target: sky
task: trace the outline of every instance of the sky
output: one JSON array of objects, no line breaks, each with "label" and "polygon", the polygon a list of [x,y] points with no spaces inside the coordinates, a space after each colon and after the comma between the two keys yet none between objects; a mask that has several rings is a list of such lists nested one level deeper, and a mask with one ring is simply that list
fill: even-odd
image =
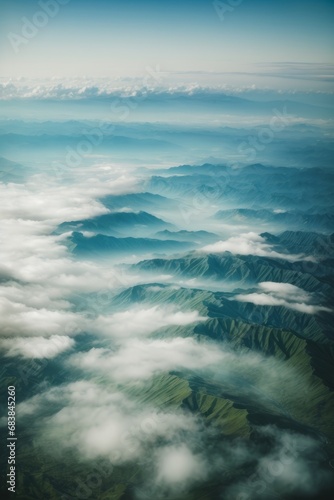
[{"label": "sky", "polygon": [[245,76],[257,85],[262,82],[272,88],[290,85],[292,80],[296,86],[330,90],[333,84],[333,71],[334,37],[332,27],[334,16],[334,2],[329,0],[309,1],[226,0],[226,2],[206,0],[183,0],[163,2],[143,0],[33,0],[2,0],[0,8],[0,52],[1,76],[5,78],[67,78],[82,77],[133,78],[144,74],[147,67],[158,67],[169,75],[170,81],[176,83],[194,81],[211,85],[221,82],[226,75],[233,81],[243,81]]}]

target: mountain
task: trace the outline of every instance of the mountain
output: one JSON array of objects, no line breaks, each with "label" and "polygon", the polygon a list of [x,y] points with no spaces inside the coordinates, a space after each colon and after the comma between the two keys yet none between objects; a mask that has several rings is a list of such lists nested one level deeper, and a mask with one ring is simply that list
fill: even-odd
[{"label": "mountain", "polygon": [[236,288],[245,285],[249,286],[260,282],[269,281],[289,283],[311,292],[316,291],[332,292],[334,287],[333,276],[328,278],[328,268],[320,263],[289,262],[285,260],[249,255],[236,255],[226,252],[222,254],[210,254],[206,255],[193,253],[181,257],[164,259],[159,258],[142,261],[132,267],[150,274],[158,273],[172,275],[176,277],[191,278],[201,278],[235,284]]},{"label": "mountain", "polygon": [[28,174],[27,167],[18,163],[11,161],[4,157],[0,157],[0,182],[4,182],[7,183],[11,182],[18,183],[22,183],[26,178]]},{"label": "mountain", "polygon": [[100,200],[108,209],[113,210],[117,210],[121,209],[125,207],[132,209],[132,211],[157,209],[161,210],[161,208],[170,207],[170,204],[174,201],[165,197],[157,195],[147,192],[141,192],[137,193],[134,193],[122,195],[109,195],[104,197]]},{"label": "mountain", "polygon": [[329,235],[307,231],[285,231],[277,235],[273,235],[269,233],[262,233],[261,236],[265,238],[267,242],[273,245],[278,252],[284,250],[293,253],[305,253],[322,259],[327,258],[334,258],[334,234]]},{"label": "mountain", "polygon": [[[38,149],[49,150],[65,150],[66,146],[76,148],[81,139],[81,135],[62,135],[61,132],[57,134],[48,134],[44,133],[39,135],[27,135],[11,133],[0,134],[0,147],[5,151],[12,152],[17,146],[28,152]],[[110,134],[105,136],[101,142],[94,147],[95,151],[100,152],[121,151],[128,148],[140,151],[180,151],[180,147],[165,140],[153,139],[141,139],[115,134]]]},{"label": "mountain", "polygon": [[283,228],[300,229],[307,228],[308,230],[313,229],[328,232],[334,231],[334,213],[316,214],[309,214],[286,211],[279,211],[264,209],[258,210],[254,209],[238,208],[239,209],[221,210],[214,215],[216,219],[226,222],[232,222],[235,224],[241,224],[254,223],[262,225],[266,225],[270,224],[271,229],[280,226]]},{"label": "mountain", "polygon": [[[113,301],[113,307],[127,310],[131,304],[139,303],[162,304],[177,304],[187,309],[196,309],[203,315],[210,318],[223,319],[227,322],[234,321],[229,326],[230,333],[236,335],[242,325],[257,325],[289,331],[304,339],[327,344],[334,338],[334,327],[331,323],[331,314],[327,312],[322,312],[316,315],[297,311],[283,306],[260,306],[245,302],[241,302],[235,298],[236,293],[212,292],[207,290],[192,288],[177,287],[170,285],[155,284],[156,286],[149,284],[132,287],[120,293]],[[206,331],[206,322],[199,325],[193,333]],[[220,340],[224,339],[225,334],[221,333],[223,336]],[[237,329],[235,324],[239,325]]]},{"label": "mountain", "polygon": [[68,243],[71,250],[76,255],[81,256],[122,255],[136,255],[146,253],[160,253],[184,251],[194,247],[194,244],[172,240],[162,240],[146,238],[135,238],[131,237],[121,238],[99,234],[91,237],[85,237],[81,232],[73,232]]},{"label": "mountain", "polygon": [[64,222],[58,226],[57,232],[63,233],[70,231],[86,231],[90,232],[116,236],[122,234],[129,234],[133,235],[137,234],[142,235],[159,229],[172,227],[173,226],[163,220],[143,211],[138,212],[124,211],[104,214],[90,219],[85,219],[77,221]]},{"label": "mountain", "polygon": [[[305,211],[315,214],[328,213],[330,219],[326,224],[332,224],[332,190],[334,183],[334,175],[332,170],[328,168],[297,168],[275,167],[257,164],[236,168],[205,164],[192,167],[184,166],[179,169],[165,169],[165,175],[154,175],[146,182],[146,189],[153,193],[171,197],[182,197],[191,202],[199,197],[224,209],[240,209],[239,207],[256,210],[262,209],[281,210],[288,212],[292,211],[301,214]],[[254,211],[248,214],[254,216]],[[318,192],[322,192],[319,198]]]},{"label": "mountain", "polygon": [[[230,170],[227,166],[221,165],[216,165],[207,163],[200,165],[184,165],[173,167],[168,168],[167,171],[169,175],[181,175],[179,174],[186,175],[215,175],[219,176],[224,175]],[[166,169],[154,170],[157,172],[166,173]]]},{"label": "mountain", "polygon": [[202,245],[210,243],[217,241],[219,237],[215,234],[203,230],[197,231],[192,231],[182,230],[176,231],[164,230],[156,233],[154,235],[160,239],[167,239],[172,238],[181,241],[195,242],[197,244],[202,244]]}]

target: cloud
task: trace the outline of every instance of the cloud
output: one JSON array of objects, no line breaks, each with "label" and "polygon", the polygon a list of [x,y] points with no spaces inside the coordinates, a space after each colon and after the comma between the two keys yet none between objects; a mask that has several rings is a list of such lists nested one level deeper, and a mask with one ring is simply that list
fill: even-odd
[{"label": "cloud", "polygon": [[[164,97],[169,95],[186,96],[204,95],[215,97],[225,93],[238,95],[254,90],[265,95],[270,90],[273,95],[281,93],[267,84],[258,86],[249,83],[249,79],[255,76],[264,78],[269,76],[283,79],[330,82],[334,77],[334,70],[331,64],[316,63],[308,64],[295,62],[285,63],[257,63],[253,70],[242,72],[173,71],[169,72],[157,71],[159,79],[163,78],[163,85],[152,77],[148,85],[143,85],[143,77],[134,77],[110,79],[100,78],[47,78],[43,79],[11,78],[1,78],[0,85],[0,100],[21,99],[57,99],[61,100],[76,99],[96,99],[105,97],[114,98],[134,98],[138,97],[157,98],[160,94]],[[293,94],[297,92],[295,88],[288,87],[284,92]],[[239,81],[243,75],[249,78]],[[225,79],[222,84],[222,75]],[[313,92],[319,92],[318,88]]]},{"label": "cloud", "polygon": [[[43,450],[60,457],[68,451],[74,452],[82,460],[107,459],[112,465],[133,464],[144,465],[140,488],[135,488],[138,499],[166,497],[183,494],[197,486],[211,480],[225,484],[224,497],[228,500],[238,498],[245,500],[265,499],[273,496],[284,498],[294,494],[316,493],[331,480],[328,473],[322,465],[325,459],[319,439],[273,426],[253,426],[254,439],[225,438],[220,429],[205,425],[201,418],[177,408],[155,409],[146,399],[145,403],[115,389],[113,385],[100,385],[93,382],[81,380],[58,387],[52,387],[19,404],[16,409],[21,426],[24,420],[32,430],[38,430],[38,436],[34,441],[37,452]],[[240,470],[247,470],[247,474],[240,474]]]},{"label": "cloud", "polygon": [[[52,220],[56,224],[68,219],[73,220],[102,214],[108,211],[100,204],[84,197],[84,193],[70,188],[47,188],[44,193],[39,192],[37,183],[30,187],[14,184],[9,186],[0,184],[0,194],[2,198],[2,210],[1,219],[8,219],[10,223],[17,219],[28,221],[43,221]],[[67,195],[72,202],[68,203]]]},{"label": "cloud", "polygon": [[142,406],[122,393],[87,381],[79,381],[64,386],[54,387],[31,398],[25,402],[19,404],[17,409],[21,419],[39,414],[40,437],[38,441],[43,446],[51,442],[53,451],[71,449],[79,453],[80,457],[87,460],[103,457],[107,458],[114,464],[121,464],[144,457],[148,446],[152,449],[159,440],[163,439],[168,442],[174,442],[179,440],[182,434],[199,432],[201,428],[197,418],[181,410],[167,411],[157,410],[149,406]]},{"label": "cloud", "polygon": [[263,290],[267,293],[272,293],[279,297],[284,298],[288,298],[296,300],[302,300],[307,301],[311,298],[311,294],[296,286],[289,283],[275,282],[259,282],[259,288]]},{"label": "cloud", "polygon": [[259,407],[268,408],[272,403],[283,404],[289,408],[296,404],[296,396],[295,391],[297,386],[299,397],[303,398],[305,394],[312,394],[311,382],[306,374],[301,374],[292,367],[278,359],[251,352],[247,349],[236,352],[214,342],[198,341],[191,337],[182,338],[178,337],[163,339],[145,339],[133,337],[111,347],[94,347],[87,351],[72,353],[66,361],[66,365],[77,370],[74,371],[86,377],[93,377],[107,384],[114,383],[127,386],[132,385],[136,387],[149,387],[149,382],[153,384],[156,376],[165,375],[171,372],[183,373],[192,376],[202,377],[214,384],[223,385],[247,398],[255,398]]},{"label": "cloud", "polygon": [[50,338],[30,337],[23,338],[17,337],[13,337],[5,339],[0,339],[0,350],[5,351],[5,356],[10,357],[37,358],[43,358],[50,359],[67,350],[71,349],[75,344],[74,340],[67,336],[52,335]]},{"label": "cloud", "polygon": [[238,236],[233,236],[224,241],[219,241],[213,244],[208,245],[202,248],[201,250],[208,253],[215,253],[230,252],[239,255],[252,255],[275,258],[278,258],[294,262],[300,260],[313,260],[313,258],[300,254],[284,254],[274,251],[271,245],[269,245],[263,237],[253,232],[245,233]]},{"label": "cloud", "polygon": [[134,337],[148,336],[153,332],[163,327],[175,325],[185,326],[197,322],[204,321],[206,318],[199,315],[198,311],[181,311],[173,307],[152,306],[150,307],[140,308],[136,307],[123,312],[118,312],[110,316],[99,316],[94,322],[93,327],[94,331],[122,340]]},{"label": "cloud", "polygon": [[334,81],[334,68],[333,64],[322,63],[282,62],[278,62],[272,63],[257,63],[260,70],[260,72],[246,73],[250,75],[263,76],[267,76],[279,78],[312,81],[319,81],[330,82]]},{"label": "cloud", "polygon": [[11,302],[4,298],[0,298],[0,313],[2,321],[1,332],[1,336],[43,336],[49,337],[53,335],[72,334],[76,333],[83,327],[83,321],[80,315],[67,311],[56,311],[43,308],[39,309],[26,306],[23,304]]},{"label": "cloud", "polygon": [[156,98],[160,96],[165,97],[169,95],[191,95],[204,92],[215,93],[221,91],[220,85],[216,90],[211,87],[194,85],[195,84],[170,86],[167,85],[163,86],[159,85],[151,78],[151,85],[143,85],[143,79],[134,77],[133,79],[114,80],[96,79],[92,78],[88,79],[60,79],[56,81],[48,79],[42,80],[26,79],[23,81],[10,79],[10,81],[3,80],[0,84],[0,100],[23,99],[32,99],[36,100],[51,99],[67,100],[68,99],[95,99],[108,97],[117,99],[118,98]]},{"label": "cloud", "polygon": [[172,489],[176,487],[180,490],[180,486],[185,487],[195,481],[200,481],[205,479],[209,472],[206,459],[199,454],[194,454],[186,444],[164,447],[158,450],[156,454],[157,468],[157,476],[156,481]]},{"label": "cloud", "polygon": [[[66,247],[64,237],[53,234],[54,230],[61,222],[99,215],[108,211],[96,198],[108,194],[127,192],[133,190],[136,181],[132,176],[126,177],[123,172],[116,168],[106,174],[96,166],[95,170],[85,169],[75,169],[73,184],[63,183],[61,179],[47,178],[40,176],[31,176],[25,185],[0,183],[1,209],[1,228],[0,243],[1,275],[5,281],[12,280],[11,285],[0,289],[0,295],[6,296],[10,301],[24,303],[28,306],[40,308],[68,308],[68,298],[74,293],[83,293],[113,288],[129,281],[125,277],[123,270],[116,270],[101,264],[75,261]],[[94,178],[90,178],[91,172]]]},{"label": "cloud", "polygon": [[[149,381],[153,382],[155,376],[172,372],[185,373],[189,376],[195,375],[211,380],[213,384],[227,384],[239,394],[246,393],[248,398],[253,394],[257,401],[266,407],[273,393],[278,401],[284,399],[285,404],[295,403],[295,389],[297,383],[299,393],[308,390],[310,395],[309,380],[305,374],[301,375],[281,360],[252,352],[245,348],[235,351],[227,344],[218,343],[203,337],[195,338],[188,335],[194,332],[194,327],[169,329],[164,327],[184,326],[196,324],[198,319],[198,311],[186,312],[174,311],[168,308],[149,308],[135,308],[124,313],[88,319],[85,330],[100,337],[89,350],[78,351],[70,355],[66,361],[67,366],[88,377],[95,377],[108,383],[146,385]],[[167,316],[160,339],[158,329],[162,327],[161,320],[155,325],[155,315],[158,310],[162,317]],[[282,387],[286,388],[282,395]]]},{"label": "cloud", "polygon": [[332,310],[326,307],[309,303],[315,300],[313,294],[309,293],[298,287],[288,283],[264,282],[258,284],[260,292],[258,292],[247,294],[239,294],[233,297],[236,301],[247,302],[262,306],[281,306],[289,308],[305,314],[315,314],[321,311],[325,311],[329,312]]},{"label": "cloud", "polygon": [[[90,305],[90,315],[100,313],[116,288],[133,284],[137,277],[127,277],[124,270],[112,268],[101,263],[90,263],[73,259],[61,236],[52,233],[61,221],[98,215],[108,210],[95,198],[108,194],[131,191],[136,182],[132,176],[127,177],[116,168],[107,171],[96,166],[96,169],[77,169],[72,185],[69,178],[65,184],[61,179],[39,175],[30,176],[25,185],[0,183],[1,209],[0,262],[0,312],[2,323],[0,335],[1,348],[5,355],[11,357],[36,358],[52,358],[71,349],[75,342],[70,337],[88,329],[91,322],[84,309],[86,295],[95,293]],[[90,179],[90,173],[94,173],[94,177]]]},{"label": "cloud", "polygon": [[156,339],[139,339],[134,338],[122,344],[117,351],[104,348],[94,348],[87,352],[74,353],[68,361],[71,365],[87,372],[103,374],[110,378],[119,382],[135,381],[148,379],[158,374],[176,370],[200,370],[223,361],[226,355],[213,344],[198,343],[192,338],[176,338],[164,340]]},{"label": "cloud", "polygon": [[[241,500],[250,500],[265,499],[273,497],[280,498],[289,498],[295,495],[299,498],[303,495],[308,496],[318,494],[317,498],[321,498],[321,490],[331,483],[332,476],[321,464],[325,458],[318,440],[313,437],[278,428],[273,425],[255,429],[261,439],[267,439],[271,446],[269,453],[260,453],[256,450],[256,464],[252,474],[246,479],[238,479],[226,491],[224,497],[228,500],[233,500],[237,498]],[[245,459],[251,450],[247,449],[242,451]]]},{"label": "cloud", "polygon": [[24,284],[10,280],[13,277],[8,274],[6,280],[0,288],[0,299],[6,299],[13,303],[23,304],[28,307],[39,309],[44,308],[52,310],[69,310],[72,306],[70,302],[60,295],[60,291],[54,287],[50,287],[47,294],[46,292],[46,288],[43,283],[30,283]]},{"label": "cloud", "polygon": [[[46,221],[55,225],[67,220],[79,220],[104,214],[110,212],[96,198],[109,194],[121,194],[134,190],[137,180],[133,177],[115,173],[115,168],[105,180],[98,177],[90,178],[88,169],[76,169],[77,177],[75,185],[60,184],[56,182],[51,183],[42,176],[36,176],[32,178],[25,185],[0,183],[1,211],[1,219],[7,219],[13,223],[13,219],[21,219],[27,221]],[[66,167],[66,173],[73,175],[73,168]],[[81,178],[84,170],[87,180]]]}]

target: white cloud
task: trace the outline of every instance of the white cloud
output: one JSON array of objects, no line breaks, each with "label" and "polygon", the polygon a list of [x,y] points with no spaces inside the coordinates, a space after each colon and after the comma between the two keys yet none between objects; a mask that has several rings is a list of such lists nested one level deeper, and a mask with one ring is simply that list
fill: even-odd
[{"label": "white cloud", "polygon": [[285,405],[295,400],[295,384],[298,384],[300,394],[302,389],[310,393],[309,380],[279,359],[265,356],[258,353],[250,352],[246,349],[236,352],[229,350],[228,346],[202,340],[198,341],[191,337],[180,337],[159,339],[149,338],[125,338],[121,343],[117,338],[115,344],[108,348],[94,347],[87,351],[76,352],[70,355],[66,362],[69,366],[74,367],[87,377],[96,377],[106,383],[129,384],[141,387],[147,387],[148,380],[154,381],[155,376],[166,374],[172,371],[181,372],[189,370],[194,374],[207,377],[215,383],[238,387],[238,392],[243,393],[243,382],[248,396],[253,392],[259,403],[268,404],[268,400],[273,393],[278,400],[284,399]]},{"label": "white cloud", "polygon": [[177,486],[178,488],[186,486],[190,483],[203,480],[208,474],[207,462],[205,458],[198,454],[194,454],[185,443],[181,445],[177,445],[165,447],[158,450],[156,455],[157,465],[157,482],[167,485],[171,488]]},{"label": "white cloud", "polygon": [[1,286],[0,287],[0,299],[6,299],[13,303],[23,304],[28,307],[39,309],[45,308],[51,310],[69,310],[71,306],[70,302],[60,295],[60,291],[55,287],[50,287],[47,294],[44,283],[36,283],[34,284],[30,283],[24,284],[12,281],[8,281]]},{"label": "white cloud", "polygon": [[2,199],[2,207],[1,219],[7,219],[12,223],[17,219],[32,221],[52,221],[56,224],[68,220],[77,220],[82,218],[91,217],[108,212],[106,208],[99,203],[86,196],[83,189],[79,190],[74,188],[68,187],[61,188],[56,186],[46,186],[45,190],[41,191],[43,188],[37,182],[31,185],[20,185],[16,184],[4,185],[0,183],[0,195]]},{"label": "white cloud", "polygon": [[160,328],[171,325],[178,325],[183,326],[207,319],[199,315],[198,311],[187,311],[185,312],[178,310],[174,307],[151,306],[151,307],[140,308],[136,307],[123,312],[118,312],[110,316],[100,316],[94,322],[93,329],[97,332],[117,338],[122,339],[126,339],[130,337],[134,337],[147,336]]},{"label": "white cloud", "polygon": [[[105,304],[104,293],[109,301],[113,289],[134,283],[136,277],[128,278],[123,271],[101,263],[93,263],[74,260],[64,243],[63,237],[52,234],[59,223],[68,220],[94,216],[108,211],[95,198],[103,195],[122,192],[133,189],[136,181],[132,176],[127,177],[116,168],[106,173],[97,171],[86,169],[86,178],[83,169],[76,170],[73,184],[63,184],[60,179],[48,178],[41,175],[31,177],[24,185],[0,183],[1,209],[0,259],[1,265],[0,273],[2,280],[0,287],[0,313],[2,317],[1,337],[16,338],[10,355],[32,356],[34,351],[37,355],[48,344],[55,346],[47,338],[63,335],[62,346],[67,349],[66,338],[86,329],[90,325],[86,316],[75,311],[76,298],[94,292],[96,297],[91,304],[91,309],[101,310]],[[25,347],[18,337],[32,338],[33,352]],[[45,338],[44,344],[41,337]]]},{"label": "white cloud", "polygon": [[68,311],[49,310],[45,308],[38,309],[21,304],[16,302],[12,302],[2,297],[0,300],[0,314],[2,323],[1,330],[1,336],[7,337],[16,336],[24,336],[28,337],[37,336],[42,336],[49,337],[53,335],[62,335],[67,334],[72,335],[79,332],[84,327],[84,320],[82,316]]},{"label": "white cloud", "polygon": [[219,241],[213,244],[208,245],[202,248],[202,251],[209,253],[215,253],[230,252],[239,255],[252,255],[275,258],[278,258],[290,261],[307,260],[313,260],[313,257],[307,257],[302,254],[284,254],[274,251],[264,238],[253,232],[245,233],[238,236],[233,236],[224,241]]},{"label": "white cloud", "polygon": [[63,237],[50,234],[59,221],[40,221],[17,219],[6,219],[1,221],[2,230],[0,238],[0,255],[2,266],[2,273],[26,284],[38,284],[49,289],[55,287],[62,290],[61,296],[67,296],[66,291],[80,290],[80,292],[98,290],[105,287],[114,282],[121,281],[125,276],[121,270],[116,271],[109,266],[106,268],[98,264],[86,262],[75,261],[69,253],[63,241]]},{"label": "white cloud", "polygon": [[[268,77],[267,73],[263,71],[263,67],[256,66],[248,75],[248,79],[240,84],[240,79],[236,80],[234,72],[177,71],[167,72],[155,70],[158,78],[153,77],[143,86],[143,76],[103,78],[85,77],[77,78],[73,77],[69,78],[54,77],[50,78],[9,78],[1,77],[0,82],[0,99],[4,100],[21,98],[26,99],[82,99],[104,97],[132,97],[144,95],[155,96],[161,94],[180,95],[200,95],[204,93],[213,96],[225,93],[238,96],[244,93],[257,98],[263,91],[266,95],[268,91],[279,96],[283,93],[289,96],[299,93],[306,99],[305,93],[300,88],[300,92],[294,87],[273,90],[271,85],[261,83],[262,85],[249,84],[249,79]],[[332,72],[332,66],[317,64],[312,68],[302,69],[303,75],[322,78],[322,74]],[[271,73],[278,77],[283,75],[293,79],[297,75],[301,75],[300,68],[294,68],[292,73],[291,66],[281,74],[282,68],[271,68]],[[317,89],[312,92],[328,94]],[[254,120],[258,120],[258,116],[253,116]],[[225,78],[222,85],[222,74]],[[308,88],[306,94],[310,93]]]},{"label": "white cloud", "polygon": [[[41,446],[50,453],[62,454],[69,450],[76,452],[81,460],[108,459],[112,465],[143,462],[149,472],[144,478],[137,498],[153,498],[184,493],[196,484],[221,475],[228,477],[230,486],[226,492],[226,498],[263,499],[270,497],[274,493],[283,497],[291,493],[317,492],[320,486],[328,480],[326,473],[320,469],[319,444],[313,437],[304,436],[270,426],[254,429],[262,439],[251,441],[240,439],[224,440],[220,431],[208,428],[200,418],[179,409],[157,410],[146,401],[130,398],[110,384],[102,385],[87,381],[79,381],[62,386],[53,387],[19,404],[17,408],[18,419],[28,419],[32,428],[38,428],[38,437],[35,442],[37,452]],[[241,477],[237,472],[240,468],[252,466],[251,478]],[[270,448],[266,450],[256,444],[264,440],[271,442]],[[258,361],[253,368],[259,372]],[[259,391],[256,387],[257,401]]]},{"label": "white cloud", "polygon": [[168,411],[159,411],[149,406],[143,407],[120,392],[116,392],[109,388],[104,388],[88,381],[78,381],[65,386],[55,387],[37,395],[18,405],[17,410],[21,419],[39,414],[40,444],[51,442],[53,451],[61,449],[72,449],[78,452],[81,458],[92,459],[99,457],[108,458],[113,464],[124,463],[130,460],[135,460],[143,456],[148,445],[152,447],[162,438],[170,442],[178,441],[181,433],[197,433],[201,427],[195,417],[180,410]]},{"label": "white cloud", "polygon": [[226,356],[216,345],[196,342],[193,338],[176,338],[165,340],[148,339],[142,340],[133,338],[121,345],[119,349],[115,351],[103,348],[94,348],[89,351],[75,354],[70,357],[69,363],[87,372],[101,373],[114,380],[121,382],[143,380],[148,379],[155,375],[173,370],[200,370],[222,362]]},{"label": "white cloud", "polygon": [[0,339],[0,350],[5,351],[5,356],[12,357],[20,356],[24,358],[43,358],[50,359],[55,357],[59,354],[73,347],[75,343],[74,340],[67,336],[52,335],[50,338],[32,337],[21,338],[19,337],[13,337],[5,339]]},{"label": "white cloud", "polygon": [[288,299],[289,298],[295,300],[303,301],[307,301],[311,299],[311,294],[296,286],[289,283],[275,282],[261,282],[258,287],[267,293],[272,293],[279,297]]},{"label": "white cloud", "polygon": [[[271,440],[271,448],[269,453],[257,453],[255,470],[250,478],[239,479],[226,490],[225,499],[230,500],[238,499],[247,500],[265,500],[272,497],[283,498],[298,497],[316,495],[322,487],[330,484],[332,476],[328,471],[321,467],[321,461],[325,459],[321,450],[320,443],[313,437],[300,434],[287,430],[278,429],[273,425],[256,429],[262,438]],[[247,448],[241,451],[245,462],[251,457],[252,450]],[[321,494],[316,497],[321,499]]]},{"label": "white cloud", "polygon": [[315,314],[321,311],[332,311],[328,308],[310,303],[315,299],[313,295],[296,286],[287,283],[263,282],[258,285],[261,292],[257,292],[248,294],[239,294],[233,297],[236,301],[247,302],[262,306],[282,306],[307,314]]},{"label": "white cloud", "polygon": [[[108,194],[120,194],[133,191],[137,183],[137,179],[130,175],[126,175],[114,168],[109,175],[104,174],[100,177],[94,172],[87,169],[75,169],[76,177],[76,184],[61,184],[56,181],[52,182],[41,175],[34,176],[25,184],[0,184],[1,212],[1,219],[20,219],[28,221],[46,221],[56,224],[70,220],[78,220],[104,214],[110,211],[95,199]],[[73,168],[65,165],[65,174],[73,175]],[[94,175],[91,179],[90,174]]]}]

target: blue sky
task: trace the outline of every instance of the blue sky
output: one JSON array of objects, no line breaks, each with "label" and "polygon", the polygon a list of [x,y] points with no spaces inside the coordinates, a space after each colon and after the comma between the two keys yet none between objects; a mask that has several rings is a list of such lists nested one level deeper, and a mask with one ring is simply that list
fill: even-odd
[{"label": "blue sky", "polygon": [[244,74],[251,74],[256,85],[261,83],[261,73],[273,73],[273,77],[262,78],[266,85],[279,88],[288,86],[292,77],[296,86],[308,86],[329,89],[332,84],[332,69],[329,65],[333,63],[334,39],[332,27],[334,18],[334,1],[306,1],[229,0],[216,3],[226,12],[219,17],[213,1],[195,0],[182,0],[169,2],[120,0],[58,0],[65,5],[58,5],[56,14],[47,18],[46,25],[35,29],[35,33],[28,39],[24,34],[25,18],[32,22],[39,19],[36,13],[41,11],[40,4],[48,1],[1,0],[1,40],[0,40],[2,76],[7,77],[105,77],[130,77],[143,75],[146,66],[158,66],[171,75],[170,80],[178,83],[194,79],[207,84],[216,84],[222,74],[234,75],[233,81],[244,80]]}]

